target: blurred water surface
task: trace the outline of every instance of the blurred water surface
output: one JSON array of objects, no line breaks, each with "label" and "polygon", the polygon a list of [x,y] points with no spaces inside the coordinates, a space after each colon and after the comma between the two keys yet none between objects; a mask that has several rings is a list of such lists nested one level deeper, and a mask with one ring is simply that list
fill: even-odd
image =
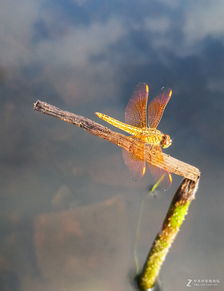
[{"label": "blurred water surface", "polygon": [[[215,2],[206,0],[181,2],[173,0],[132,1],[46,0],[22,0],[18,3],[12,0],[2,0],[0,6],[1,29],[0,34],[0,132],[1,136],[0,149],[1,190],[0,195],[0,290],[6,291],[68,291],[73,290],[86,291],[135,290],[133,279],[135,271],[133,251],[138,212],[141,199],[145,196],[147,187],[152,181],[149,174],[140,181],[134,181],[123,163],[120,150],[113,145],[88,134],[78,128],[33,111],[32,104],[38,99],[95,120],[94,111],[103,112],[122,120],[125,107],[137,82],[146,82],[150,84],[151,96],[155,95],[162,86],[172,87],[173,95],[159,128],[172,136],[173,144],[166,152],[201,169],[202,174],[200,187],[186,220],[163,267],[160,279],[164,290],[186,290],[188,280],[220,280],[215,290],[223,290],[224,250],[223,226],[224,222],[223,171],[224,78],[224,22],[223,18],[224,4],[221,0]],[[146,200],[138,245],[138,255],[142,265],[149,248],[161,224],[180,178],[175,176],[173,185],[168,191]],[[191,290],[199,290],[192,286]],[[210,290],[209,286],[202,290]]]}]

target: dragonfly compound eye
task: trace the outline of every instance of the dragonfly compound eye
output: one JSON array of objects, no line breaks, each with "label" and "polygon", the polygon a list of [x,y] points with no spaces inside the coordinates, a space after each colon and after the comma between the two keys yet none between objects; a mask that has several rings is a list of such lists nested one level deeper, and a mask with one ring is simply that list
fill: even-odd
[{"label": "dragonfly compound eye", "polygon": [[169,135],[163,135],[161,142],[161,147],[163,148],[167,148],[172,144],[172,140]]}]

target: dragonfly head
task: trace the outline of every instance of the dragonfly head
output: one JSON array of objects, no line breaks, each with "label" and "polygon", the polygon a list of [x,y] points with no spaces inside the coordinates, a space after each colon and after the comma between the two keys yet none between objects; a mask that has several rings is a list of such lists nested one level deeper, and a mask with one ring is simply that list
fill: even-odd
[{"label": "dragonfly head", "polygon": [[169,135],[164,134],[160,143],[161,147],[163,148],[167,148],[172,144],[172,140]]}]

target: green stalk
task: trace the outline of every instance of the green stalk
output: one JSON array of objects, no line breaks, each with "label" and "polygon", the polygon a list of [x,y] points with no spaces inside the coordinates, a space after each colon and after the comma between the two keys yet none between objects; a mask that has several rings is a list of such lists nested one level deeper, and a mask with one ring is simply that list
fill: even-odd
[{"label": "green stalk", "polygon": [[196,182],[188,179],[184,179],[174,196],[165,219],[161,230],[156,237],[149,253],[141,274],[139,278],[139,285],[142,290],[150,290],[155,284],[160,271],[161,267],[172,244],[188,212],[188,209],[192,201],[195,197],[199,180]]}]

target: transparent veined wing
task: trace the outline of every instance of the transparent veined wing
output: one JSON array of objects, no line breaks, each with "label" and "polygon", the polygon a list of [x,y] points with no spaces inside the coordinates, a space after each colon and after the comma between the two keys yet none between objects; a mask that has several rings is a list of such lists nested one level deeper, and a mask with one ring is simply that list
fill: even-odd
[{"label": "transparent veined wing", "polygon": [[149,86],[145,83],[139,83],[136,87],[136,88],[133,94],[126,107],[125,112],[125,122],[136,127],[140,127],[140,128],[148,126],[147,125],[147,104],[148,100]]},{"label": "transparent veined wing", "polygon": [[158,188],[162,190],[166,190],[171,186],[172,182],[172,175],[167,171],[163,169],[157,167],[150,164],[148,164],[149,170],[151,175],[152,175],[154,182],[153,187],[152,185],[151,190],[152,192]]},{"label": "transparent veined wing", "polygon": [[163,115],[164,110],[170,99],[172,95],[172,90],[170,89],[164,89],[164,87],[161,91],[161,93],[153,99],[150,103],[148,107],[148,126],[152,128],[157,128],[158,125]]},{"label": "transparent veined wing", "polygon": [[135,155],[123,149],[122,151],[123,159],[125,164],[133,174],[136,177],[140,177],[144,176],[144,175],[146,171],[146,163],[144,160],[140,160],[140,159],[135,157]]},{"label": "transparent veined wing", "polygon": [[[154,184],[155,183],[152,188],[152,192],[153,191],[159,187],[161,189],[165,190],[169,188],[169,187],[172,183],[172,176],[168,171],[158,167],[149,163],[147,163],[149,170],[154,180]],[[154,151],[154,155],[156,153],[157,158],[160,163],[164,162],[163,161],[163,154],[162,150],[160,146],[149,146],[151,151]]]}]

